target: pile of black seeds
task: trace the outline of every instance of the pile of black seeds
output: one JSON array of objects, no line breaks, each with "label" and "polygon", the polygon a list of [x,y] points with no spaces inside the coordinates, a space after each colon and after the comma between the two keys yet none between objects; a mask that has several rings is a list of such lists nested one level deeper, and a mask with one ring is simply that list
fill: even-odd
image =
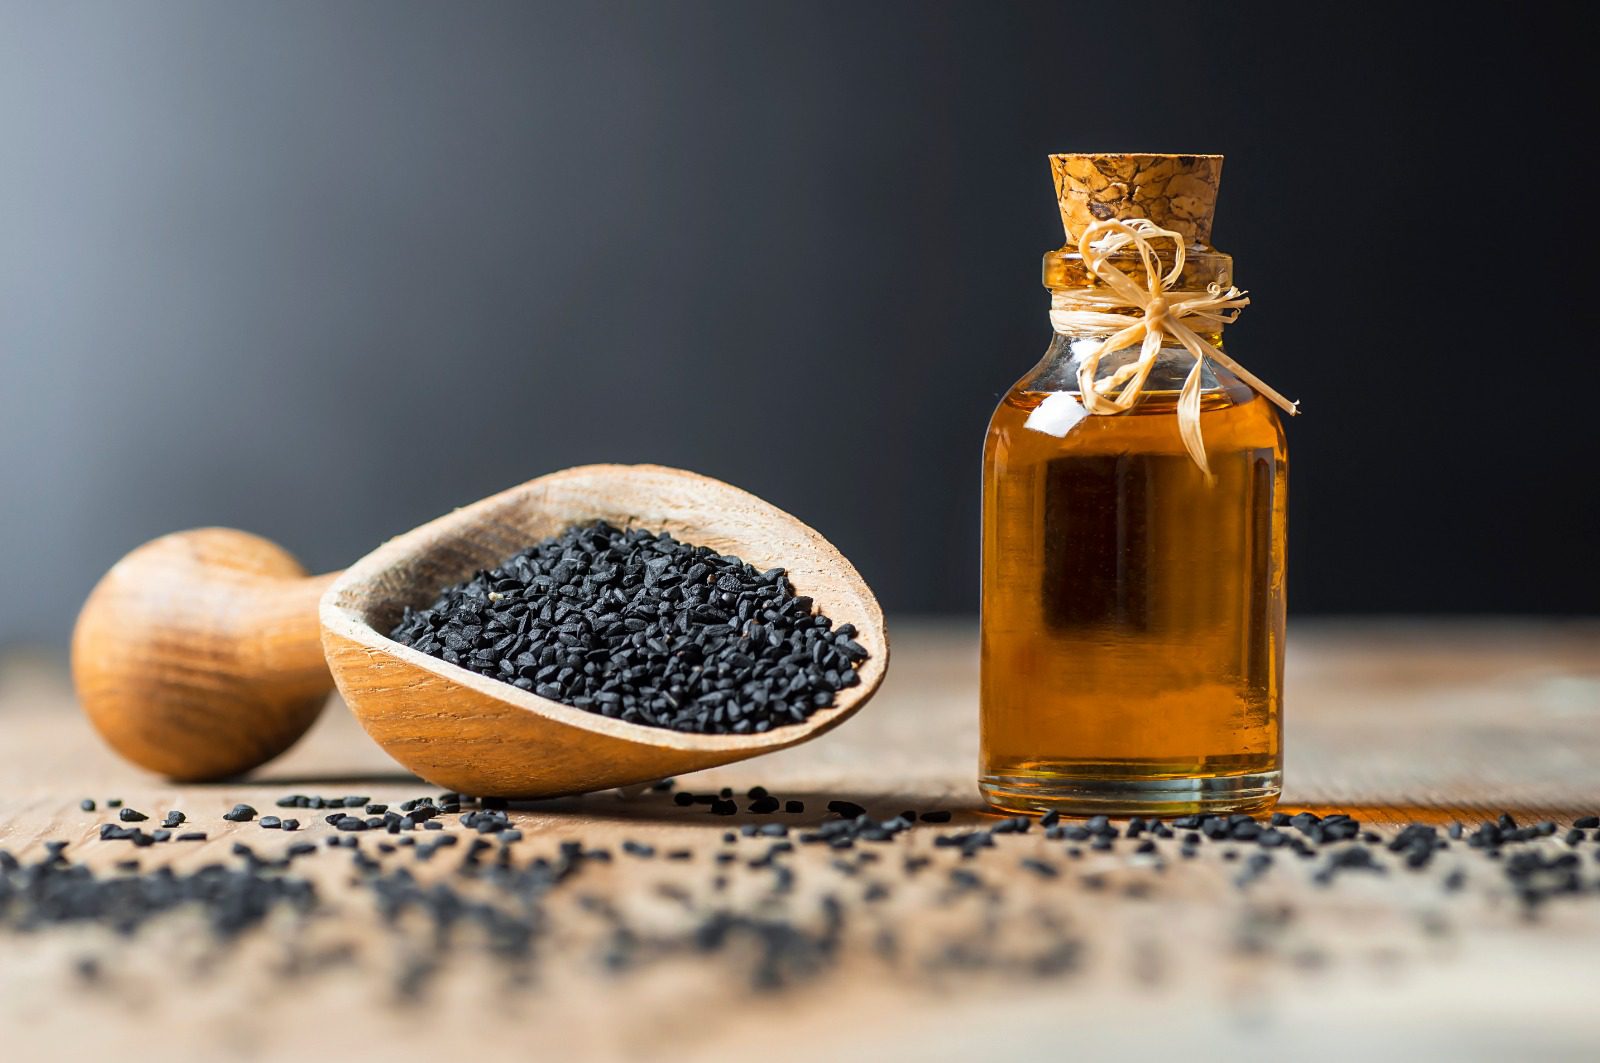
[{"label": "pile of black seeds", "polygon": [[[677,957],[721,957],[756,991],[775,991],[824,976],[850,948],[865,948],[896,972],[940,977],[986,971],[1026,978],[1062,976],[1082,968],[1085,944],[1071,929],[1076,890],[1141,899],[1159,894],[1165,872],[1209,851],[1237,868],[1231,884],[1245,894],[1284,874],[1330,889],[1346,876],[1433,881],[1441,909],[1472,883],[1479,894],[1513,896],[1524,918],[1535,919],[1544,904],[1600,897],[1600,818],[1521,825],[1509,814],[1477,826],[1417,824],[1379,832],[1344,814],[1192,815],[1163,820],[964,815],[956,823],[948,810],[878,809],[840,798],[802,821],[806,803],[756,788],[699,793],[652,787],[656,814],[703,809],[714,831],[709,845],[675,849],[630,837],[609,848],[524,834],[522,812],[501,800],[447,793],[382,804],[361,796],[322,798],[291,794],[276,801],[279,808],[333,810],[304,824],[307,835],[267,855],[235,840],[227,857],[182,874],[169,867],[140,868],[153,843],[186,838],[113,821],[100,824],[101,839],[132,841],[140,851],[103,874],[69,861],[67,841],[53,840],[27,862],[0,849],[0,934],[96,923],[128,936],[180,910],[199,910],[222,945],[241,937],[274,913],[316,914],[323,903],[299,867],[348,853],[351,889],[369,894],[401,957],[394,987],[403,998],[418,997],[460,949],[483,949],[505,968],[509,985],[526,985],[543,958],[570,970],[571,948],[589,948],[602,969],[618,975]],[[628,889],[600,896],[579,882],[592,867],[606,866],[683,909],[677,929],[634,919]],[[1261,951],[1294,920],[1290,908],[1262,909],[1251,900],[1238,948]],[[244,826],[256,810],[238,805],[220,816]],[[105,978],[107,958],[90,955],[79,966]],[[262,816],[252,828],[280,832],[288,825]],[[935,910],[961,914],[928,931]],[[169,811],[165,823],[193,822],[181,812]]]},{"label": "pile of black seeds", "polygon": [[833,705],[837,692],[860,682],[855,669],[869,654],[855,639],[856,629],[814,612],[813,599],[797,593],[781,567],[762,572],[738,558],[679,542],[670,536],[598,522],[570,529],[443,593],[428,610],[407,610],[389,637],[420,651],[559,702],[627,722],[698,733],[757,733],[806,720],[815,711]]}]

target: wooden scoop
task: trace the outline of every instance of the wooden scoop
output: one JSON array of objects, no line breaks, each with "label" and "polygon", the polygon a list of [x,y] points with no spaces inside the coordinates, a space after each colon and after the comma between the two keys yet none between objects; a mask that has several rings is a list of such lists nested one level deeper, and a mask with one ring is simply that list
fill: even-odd
[{"label": "wooden scoop", "polygon": [[[879,604],[853,567],[820,535],[790,515],[744,491],[698,474],[656,466],[592,465],[544,476],[448,514],[382,545],[341,574],[312,577],[286,552],[264,539],[228,529],[204,529],[165,536],[130,553],[101,580],[81,611],[73,641],[73,674],[84,711],[114,749],[137,764],[180,780],[214,779],[242,773],[274,757],[302,735],[320,712],[331,676],[363,727],[392,758],[433,784],[471,795],[533,798],[624,786],[710,767],[797,744],[829,730],[857,711],[875,693],[887,667],[889,647]],[[838,623],[852,622],[870,656],[859,668],[860,682],[803,722],[749,735],[701,735],[627,723],[551,701],[401,645],[386,637],[407,606],[426,607],[445,589],[568,527],[598,519],[672,534],[682,541],[737,555],[760,568],[785,567],[794,586]]]}]

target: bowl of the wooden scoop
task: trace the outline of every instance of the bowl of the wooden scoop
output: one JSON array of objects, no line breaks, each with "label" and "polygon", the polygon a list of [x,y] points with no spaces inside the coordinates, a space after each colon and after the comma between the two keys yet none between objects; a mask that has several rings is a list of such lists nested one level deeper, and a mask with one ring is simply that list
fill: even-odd
[{"label": "bowl of the wooden scoop", "polygon": [[[537,798],[631,785],[720,765],[804,742],[835,727],[861,708],[877,689],[887,667],[889,648],[880,606],[863,580],[831,543],[794,517],[743,490],[697,474],[658,466],[592,465],[544,476],[461,509],[390,541],[346,570],[321,599],[325,656],[344,699],[371,737],[393,758],[424,779],[453,791],[482,796]],[[568,528],[596,521],[672,534],[679,541],[737,556],[761,569],[784,567],[795,589],[836,622],[856,625],[856,641],[870,654],[858,668],[859,684],[839,691],[832,707],[818,709],[804,721],[750,734],[699,734],[627,722],[556,702],[412,649],[388,638],[406,608],[425,608],[447,589]]]},{"label": "bowl of the wooden scoop", "polygon": [[231,529],[207,528],[170,534],[143,545],[120,560],[97,584],[80,612],[72,643],[73,676],[81,705],[95,728],[118,753],[145,768],[182,781],[210,780],[241,774],[281,753],[311,726],[325,703],[332,684],[320,650],[316,605],[332,577],[311,577],[293,556],[266,539]]}]

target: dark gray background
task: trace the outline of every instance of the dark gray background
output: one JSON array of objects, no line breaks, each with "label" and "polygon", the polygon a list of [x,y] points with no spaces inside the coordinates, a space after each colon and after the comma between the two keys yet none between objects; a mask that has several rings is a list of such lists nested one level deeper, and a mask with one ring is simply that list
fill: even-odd
[{"label": "dark gray background", "polygon": [[1590,247],[1541,244],[1541,225],[1558,215],[1589,241],[1596,197],[1586,150],[1595,84],[1578,5],[1433,6],[844,3],[762,4],[5,4],[0,7],[0,223],[0,641],[59,641],[93,579],[123,551],[166,530],[217,522],[267,534],[319,569],[345,564],[387,536],[511,483],[576,462],[649,460],[694,468],[752,489],[816,525],[853,558],[892,611],[975,608],[979,447],[994,399],[1038,357],[1048,336],[1038,256],[1061,242],[1045,155],[1054,149],[1226,152],[1217,239],[1257,301],[1228,336],[1234,355],[1306,405],[1292,427],[1291,605],[1299,612],[1595,612],[1600,595],[1592,496],[1600,430],[1584,398],[1594,353]]}]

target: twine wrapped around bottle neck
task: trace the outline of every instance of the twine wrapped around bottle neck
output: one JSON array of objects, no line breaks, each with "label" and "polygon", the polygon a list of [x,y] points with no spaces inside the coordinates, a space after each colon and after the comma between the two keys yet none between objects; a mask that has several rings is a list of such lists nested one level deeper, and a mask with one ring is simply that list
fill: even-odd
[{"label": "twine wrapped around bottle neck", "polygon": [[[1196,359],[1180,391],[1177,407],[1178,428],[1186,449],[1209,483],[1215,481],[1207,461],[1201,429],[1202,372],[1207,358],[1214,360],[1291,416],[1299,413],[1296,405],[1198,335],[1184,320],[1188,319],[1210,332],[1234,321],[1249,300],[1241,289],[1211,284],[1205,292],[1169,291],[1182,275],[1186,258],[1185,237],[1142,218],[1101,220],[1085,228],[1077,245],[1085,266],[1105,287],[1053,291],[1050,319],[1055,332],[1071,335],[1105,335],[1105,339],[1086,348],[1078,368],[1079,397],[1089,414],[1108,415],[1129,411],[1138,403],[1167,335],[1178,342]],[[1131,245],[1139,252],[1147,281],[1144,288],[1110,262],[1111,256]],[[1096,381],[1096,376],[1102,357],[1140,343],[1140,357]],[[1174,247],[1172,268],[1163,274],[1155,241],[1170,240]]]}]

